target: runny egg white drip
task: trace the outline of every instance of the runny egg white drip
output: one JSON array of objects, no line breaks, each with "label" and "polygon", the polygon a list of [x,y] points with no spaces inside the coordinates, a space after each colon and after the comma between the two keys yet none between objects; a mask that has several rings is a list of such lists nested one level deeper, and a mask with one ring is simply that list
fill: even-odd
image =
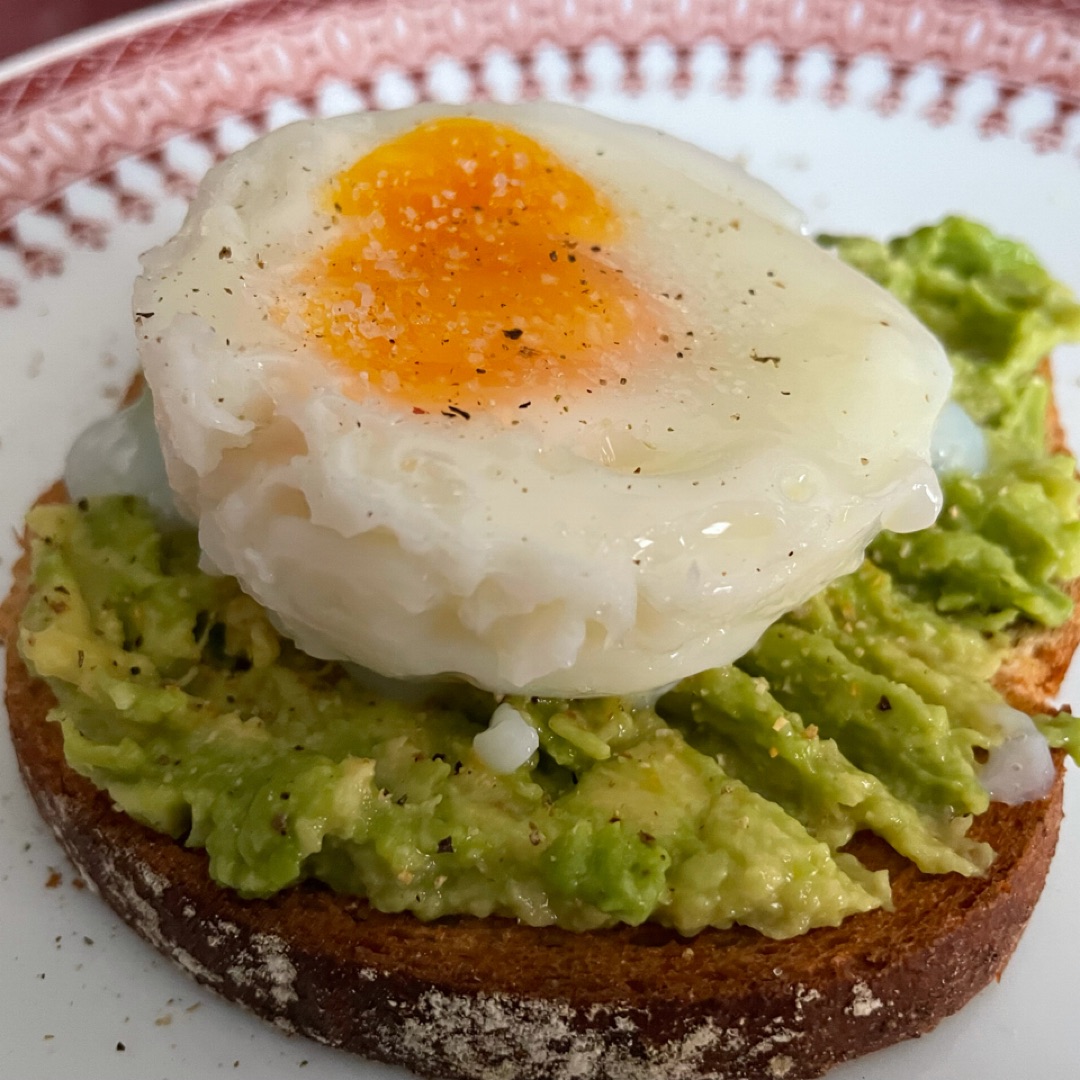
[{"label": "runny egg white drip", "polygon": [[610,359],[621,376],[587,394],[558,394],[559,386],[522,386],[523,409],[490,409],[481,383],[463,387],[457,404],[469,417],[416,412],[378,394],[362,395],[295,317],[274,317],[296,291],[298,270],[336,229],[324,198],[331,179],[378,144],[450,109],[432,107],[297,124],[269,136],[209,173],[178,236],[146,256],[135,299],[141,354],[172,485],[184,512],[198,522],[207,564],[237,577],[305,651],[404,679],[454,673],[494,691],[568,696],[645,692],[741,655],[772,620],[857,564],[867,541],[884,526],[902,531],[930,525],[941,501],[928,459],[932,428],[950,385],[947,361],[933,338],[895,300],[801,236],[799,216],[780,197],[735,167],[668,137],[557,105],[469,107],[468,114],[512,124],[559,155],[609,198],[624,228],[609,257],[658,296],[678,335],[622,343]]},{"label": "runny egg white drip", "polygon": [[1029,715],[1006,704],[984,706],[986,722],[999,729],[1002,739],[1000,744],[989,751],[987,759],[978,769],[978,778],[987,791],[992,801],[1015,805],[1046,797],[1050,792],[1055,776],[1055,768],[1048,744]]},{"label": "runny egg white drip", "polygon": [[963,473],[975,477],[986,471],[989,459],[989,449],[983,430],[957,402],[949,400],[944,406],[935,425],[931,447],[931,459],[934,469],[940,478],[952,473]]},{"label": "runny egg white drip", "polygon": [[159,518],[166,523],[182,521],[171,491],[155,425],[152,397],[143,391],[134,403],[97,421],[82,432],[70,450],[65,463],[64,482],[73,500],[114,494],[135,495],[146,500]]}]

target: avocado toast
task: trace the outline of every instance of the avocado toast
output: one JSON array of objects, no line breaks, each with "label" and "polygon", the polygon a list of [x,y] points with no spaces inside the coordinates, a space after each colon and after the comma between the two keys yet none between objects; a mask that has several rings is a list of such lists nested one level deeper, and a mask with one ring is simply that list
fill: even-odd
[{"label": "avocado toast", "polygon": [[[252,904],[204,881],[203,856],[156,839],[110,809],[139,786],[97,771],[112,800],[61,771],[55,726],[39,724],[49,701],[38,691],[28,697],[11,649],[10,708],[25,773],[77,861],[122,913],[204,979],[261,1012],[331,1042],[428,1071],[464,1076],[497,1075],[498,1061],[532,1060],[530,1075],[549,1075],[555,1060],[589,1060],[594,1075],[814,1075],[833,1062],[926,1029],[999,972],[1041,887],[1060,815],[1060,783],[1048,800],[1009,810],[996,804],[978,819],[970,837],[935,835],[934,820],[908,831],[894,799],[890,839],[902,845],[918,831],[939,857],[967,860],[969,876],[928,877],[874,839],[846,840],[882,807],[876,791],[862,800],[863,817],[837,822],[810,785],[788,791],[766,767],[799,777],[806,746],[829,743],[826,711],[813,708],[814,688],[790,700],[769,666],[791,661],[790,640],[833,661],[870,643],[881,653],[883,634],[846,641],[845,612],[855,599],[895,598],[883,620],[910,625],[930,555],[890,547],[887,537],[861,572],[794,614],[733,671],[696,677],[657,704],[657,730],[685,732],[730,770],[719,783],[771,788],[810,835],[830,834],[841,870],[877,904],[886,897],[878,870],[891,869],[893,913],[878,910],[782,943],[747,930],[706,930],[690,940],[662,926],[626,926],[591,934],[452,916],[424,924],[407,915],[383,915],[312,886]],[[1021,511],[987,505],[1001,478],[980,491],[960,479],[951,504],[985,559],[998,566],[992,547],[1025,572],[984,576],[1013,590],[985,601],[944,573],[931,589],[929,612],[943,606],[964,617],[933,623],[928,639],[940,655],[942,633],[961,641],[951,667],[969,672],[996,668],[1011,647],[999,686],[1015,704],[1040,711],[1074,646],[1070,599],[1053,582],[1069,576],[1075,504],[1071,464],[1034,467],[1048,400],[1045,385],[1029,378],[1040,357],[1077,318],[1073,306],[1042,279],[1016,273],[1028,257],[965,223],[951,222],[892,246],[849,245],[846,253],[900,292],[928,322],[971,305],[1007,347],[989,358],[986,339],[948,341],[949,325],[935,326],[963,366],[981,362],[1014,396],[981,418],[1005,443],[1024,469]],[[562,868],[597,862],[607,871],[576,879],[587,898],[583,919],[614,913],[624,923],[648,917],[642,898],[666,872],[669,838],[602,807],[609,820],[594,822],[596,843],[575,849],[573,827],[556,864]],[[609,731],[613,713],[531,702],[550,767],[569,789],[581,787],[598,762],[635,760],[624,723]],[[194,632],[189,634],[238,678],[263,665],[258,642],[275,646],[256,618],[237,609]],[[156,775],[157,804],[133,803],[134,814],[190,838],[191,820]],[[138,507],[76,510],[98,534],[139,535]],[[1011,544],[1002,521],[1028,522],[1049,503],[1058,507],[1049,548],[1037,553],[1034,535]],[[902,713],[903,691],[886,692],[866,676],[872,714]],[[969,715],[988,700],[958,673],[938,691],[965,700]],[[752,731],[759,697],[769,701],[756,745],[734,746],[730,720]],[[435,862],[464,846],[449,829],[424,839]],[[902,662],[932,702],[931,664],[910,652]],[[292,939],[295,929],[321,924],[329,957]],[[264,824],[295,842],[297,824],[276,804]],[[84,771],[115,769],[117,756],[85,746]],[[192,941],[190,911],[225,925]],[[45,791],[72,793],[94,811],[78,813]],[[957,380],[977,403],[985,385],[971,372]],[[782,937],[802,927],[740,918]],[[317,986],[337,980],[351,989],[328,1002]],[[1068,723],[1047,721],[1044,728],[1057,742],[1071,736]],[[131,836],[98,845],[106,820]],[[55,538],[78,525],[41,525],[38,534]],[[120,876],[105,867],[121,851],[131,860]],[[484,1023],[504,1033],[498,1043],[474,1035]],[[394,789],[386,801],[404,811],[410,792]],[[573,896],[561,880],[547,880],[549,896]],[[228,882],[249,893],[268,893],[265,883]],[[452,776],[459,759],[436,762],[437,748],[427,757]],[[987,876],[977,875],[990,857],[982,841],[998,851]],[[61,571],[42,592],[71,586]],[[980,745],[967,726],[955,723],[969,747]],[[921,793],[906,801],[930,820]],[[945,777],[951,801],[966,783]],[[1032,631],[1033,620],[1058,624],[1050,633]],[[538,960],[519,971],[521,947]],[[939,536],[926,542],[947,552],[952,542]],[[286,865],[283,881],[309,874]],[[468,723],[470,701],[453,703]],[[412,888],[399,869],[387,879]],[[930,999],[923,989],[949,984]],[[894,591],[881,565],[901,583]],[[676,926],[694,927],[689,913]]]}]

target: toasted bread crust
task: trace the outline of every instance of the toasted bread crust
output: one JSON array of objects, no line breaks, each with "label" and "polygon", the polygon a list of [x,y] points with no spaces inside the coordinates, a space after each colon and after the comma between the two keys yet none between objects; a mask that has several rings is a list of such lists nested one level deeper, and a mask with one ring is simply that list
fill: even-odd
[{"label": "toasted bread crust", "polygon": [[[690,940],[655,925],[584,934],[523,926],[506,919],[453,918],[425,924],[408,914],[391,915],[309,884],[264,901],[245,901],[209,880],[205,856],[141,826],[114,808],[109,797],[66,766],[59,727],[46,721],[52,698],[47,686],[31,678],[15,647],[17,615],[26,602],[29,562],[24,556],[0,621],[7,643],[7,704],[16,753],[27,787],[79,871],[144,938],[213,989],[284,1028],[372,1058],[451,1078],[599,1078],[617,1080],[810,1080],[842,1061],[928,1031],[1002,972],[1042,890],[1062,816],[1063,765],[1048,799],[1014,808],[995,803],[972,830],[999,852],[987,877],[926,876],[878,839],[863,833],[851,845],[862,861],[890,871],[896,910],[867,913],[788,941],[772,941],[750,930],[706,931]],[[1032,634],[1003,673],[1002,689],[1019,705],[1037,705],[1058,686],[1080,629],[1076,618],[1060,632]]]},{"label": "toasted bread crust", "polygon": [[[1080,643],[1080,578],[1068,583],[1066,587],[1074,603],[1073,615],[1063,626],[1050,630],[1031,628],[1019,635],[1010,653],[999,668],[995,681],[997,688],[1014,706],[1030,713],[1052,710],[1050,703],[1059,690],[1075,651]],[[1065,434],[1055,402],[1051,401],[1047,416],[1047,443],[1051,451],[1061,453],[1068,451]],[[1052,381],[1049,359],[1044,359],[1039,368],[1040,376]]]}]

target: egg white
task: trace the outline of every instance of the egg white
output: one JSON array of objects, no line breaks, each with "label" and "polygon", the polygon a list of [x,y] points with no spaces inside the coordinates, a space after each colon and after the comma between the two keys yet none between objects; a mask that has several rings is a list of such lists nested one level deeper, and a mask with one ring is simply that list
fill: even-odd
[{"label": "egg white", "polygon": [[[855,565],[877,530],[922,528],[936,517],[941,497],[928,460],[933,423],[947,395],[950,369],[939,345],[900,304],[802,236],[800,217],[781,197],[734,166],[668,137],[563,106],[428,107],[295,124],[261,140],[209,173],[178,236],[146,256],[135,296],[141,360],[154,397],[164,456],[181,507],[198,525],[208,566],[236,576],[304,650],[399,678],[457,674],[493,691],[568,696],[646,691],[742,655],[770,622]],[[270,317],[296,287],[297,270],[335,228],[320,198],[333,177],[381,142],[434,116],[463,113],[512,124],[557,153],[610,199],[625,228],[615,255],[644,275],[684,329],[681,340],[631,346],[616,360],[628,374],[600,393],[556,396],[543,384],[521,387],[529,406],[511,423],[485,407],[482,387],[465,388],[469,418],[428,414],[347,392],[347,377],[296,320]]]}]

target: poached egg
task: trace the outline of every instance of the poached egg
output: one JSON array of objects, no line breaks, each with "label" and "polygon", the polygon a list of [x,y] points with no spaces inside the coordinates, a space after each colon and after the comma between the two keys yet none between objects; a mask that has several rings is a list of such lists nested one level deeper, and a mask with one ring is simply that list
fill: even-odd
[{"label": "poached egg", "polygon": [[950,386],[949,365],[939,344],[896,300],[807,239],[795,209],[737,167],[670,137],[563,106],[422,107],[298,123],[265,137],[209,172],[178,235],[146,256],[134,297],[140,357],[153,397],[165,464],[182,513],[198,524],[207,567],[236,577],[304,651],[402,680],[456,675],[494,692],[568,697],[648,692],[740,656],[772,621],[854,566],[877,531],[922,529],[936,518],[941,496],[930,462],[931,433]]}]

